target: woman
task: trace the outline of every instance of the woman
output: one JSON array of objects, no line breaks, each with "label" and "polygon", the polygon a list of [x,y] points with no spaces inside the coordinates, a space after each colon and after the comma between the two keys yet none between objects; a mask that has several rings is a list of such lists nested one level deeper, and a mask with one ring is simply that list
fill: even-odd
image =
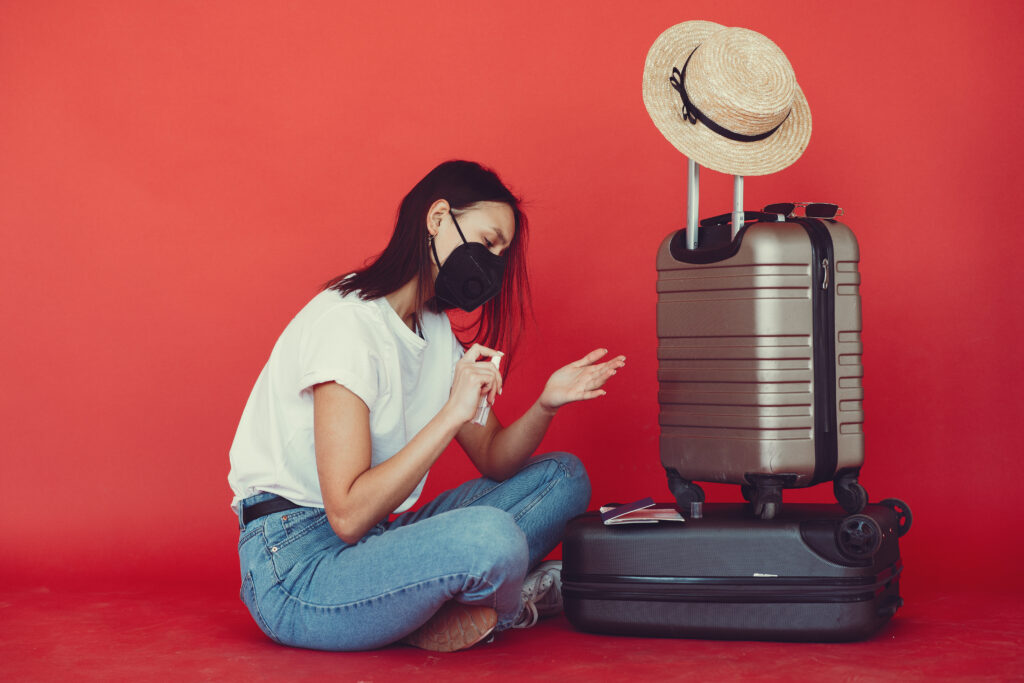
[{"label": "woman", "polygon": [[[277,643],[328,650],[362,650],[402,641],[430,650],[450,651],[469,647],[496,630],[531,625],[546,606],[560,607],[558,567],[548,563],[526,576],[559,542],[567,520],[585,510],[591,492],[582,463],[566,452],[530,458],[560,406],[605,395],[601,387],[624,363],[624,356],[600,364],[602,348],[552,374],[536,403],[515,422],[504,428],[491,411],[482,425],[474,422],[482,399],[489,406],[501,392],[502,376],[490,360],[500,348],[511,352],[528,295],[524,264],[527,223],[518,200],[492,172],[472,162],[452,161],[437,166],[403,198],[392,239],[382,254],[362,271],[334,279],[298,313],[281,335],[246,404],[231,451],[230,481],[240,525],[241,596],[260,628]],[[482,475],[441,495],[418,510],[411,511],[431,467],[454,437]],[[474,345],[464,352],[444,310],[455,306],[471,311],[483,305]]]}]

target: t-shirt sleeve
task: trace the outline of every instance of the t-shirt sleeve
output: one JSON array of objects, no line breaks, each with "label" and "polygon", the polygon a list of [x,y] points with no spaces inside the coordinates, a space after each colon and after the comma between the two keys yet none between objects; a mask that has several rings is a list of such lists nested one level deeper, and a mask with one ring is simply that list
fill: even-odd
[{"label": "t-shirt sleeve", "polygon": [[356,306],[338,306],[320,316],[308,329],[300,345],[301,391],[307,391],[317,384],[332,381],[339,383],[357,395],[372,411],[376,402],[387,389],[387,382],[380,353],[382,339],[374,333],[379,321],[375,321],[369,313]]}]

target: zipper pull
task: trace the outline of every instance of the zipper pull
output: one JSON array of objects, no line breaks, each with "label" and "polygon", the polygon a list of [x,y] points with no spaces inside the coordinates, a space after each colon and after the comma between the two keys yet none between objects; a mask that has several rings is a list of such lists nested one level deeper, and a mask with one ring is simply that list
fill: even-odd
[{"label": "zipper pull", "polygon": [[827,290],[829,283],[829,263],[828,259],[822,259],[822,266],[824,273],[822,287],[823,290]]}]

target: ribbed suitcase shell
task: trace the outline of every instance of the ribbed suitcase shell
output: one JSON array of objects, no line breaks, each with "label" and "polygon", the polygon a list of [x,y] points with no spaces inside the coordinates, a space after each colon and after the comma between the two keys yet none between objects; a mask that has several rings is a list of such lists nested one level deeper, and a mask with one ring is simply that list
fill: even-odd
[{"label": "ribbed suitcase shell", "polygon": [[[859,469],[863,462],[863,408],[859,251],[854,233],[843,223],[822,220],[832,239],[833,263],[815,264],[808,231],[798,222],[756,223],[742,229],[734,256],[707,263],[686,263],[672,256],[683,248],[684,230],[666,237],[657,253],[657,312],[660,445],[661,463],[691,480],[745,484],[750,474],[791,475],[786,487],[802,487],[832,478],[836,471]],[[813,287],[834,298],[835,321],[834,338],[835,384],[815,394]],[[827,410],[829,401],[834,405],[836,436],[834,470],[815,480],[815,440],[823,437],[815,427],[815,410]],[[714,242],[712,230],[702,230],[700,239]],[[731,244],[726,235],[719,242]]]},{"label": "ribbed suitcase shell", "polygon": [[[567,618],[577,629],[598,633],[655,637],[809,641],[850,641],[868,637],[882,627],[900,607],[899,578],[902,568],[898,544],[898,519],[891,507],[869,504],[860,515],[848,518],[838,505],[788,505],[773,520],[754,520],[742,505],[707,504],[703,519],[638,525],[605,526],[596,512],[587,513],[569,522],[563,544],[562,590]],[[850,520],[861,521],[874,520],[880,531],[877,550],[869,557],[854,561],[842,555],[835,530]]]}]

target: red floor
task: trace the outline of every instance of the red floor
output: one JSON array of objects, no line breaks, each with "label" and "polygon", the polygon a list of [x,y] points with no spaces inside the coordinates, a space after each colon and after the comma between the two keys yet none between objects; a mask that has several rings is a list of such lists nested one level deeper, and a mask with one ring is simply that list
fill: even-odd
[{"label": "red floor", "polygon": [[367,653],[327,653],[290,649],[270,643],[253,625],[236,595],[217,586],[191,593],[181,589],[92,592],[52,589],[0,590],[0,680],[9,681],[229,681],[342,680],[379,681],[492,679],[497,680],[628,681],[662,679],[713,680],[1024,680],[1024,594],[977,593],[935,594],[916,592],[905,585],[906,605],[886,629],[870,641],[850,644],[790,644],[606,637],[576,632],[562,616],[548,620],[531,630],[502,633],[493,643],[460,653],[440,655],[400,646]]}]

